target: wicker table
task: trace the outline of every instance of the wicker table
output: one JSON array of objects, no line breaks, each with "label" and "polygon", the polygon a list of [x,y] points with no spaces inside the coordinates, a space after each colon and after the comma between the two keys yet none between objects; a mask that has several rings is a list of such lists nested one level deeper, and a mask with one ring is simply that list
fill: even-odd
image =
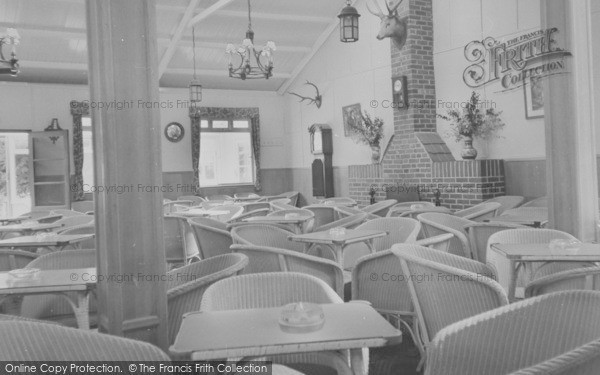
[{"label": "wicker table", "polygon": [[250,309],[207,312],[196,312],[185,314],[178,334],[170,351],[173,356],[181,358],[190,358],[195,361],[202,361],[229,358],[241,358],[307,352],[332,351],[350,349],[353,369],[355,374],[363,373],[362,353],[361,348],[385,346],[390,343],[397,343],[401,341],[401,332],[391,325],[368,304],[352,303],[321,305],[325,315],[325,324],[320,330],[306,333],[285,333],[278,324],[281,308]]},{"label": "wicker table", "polygon": [[[68,300],[74,311],[79,329],[89,329],[89,294],[96,284],[96,268],[80,268],[78,269],[46,270],[39,271],[33,278],[21,279],[15,277],[6,272],[0,272],[0,303],[5,297],[16,295],[20,296],[42,294],[55,294],[62,295]],[[77,295],[74,300],[68,293],[73,292]]]},{"label": "wicker table", "polygon": [[57,228],[61,228],[62,224],[50,223],[24,223],[8,225],[0,226],[0,239],[4,238],[6,233],[19,233],[23,235],[29,235],[38,232],[43,232],[50,231]]},{"label": "wicker table", "polygon": [[374,253],[373,240],[376,238],[387,236],[388,232],[378,230],[346,229],[343,234],[333,234],[329,231],[314,232],[300,235],[289,236],[289,240],[307,243],[306,252],[309,252],[310,248],[317,244],[327,245],[333,249],[337,261],[342,267],[344,266],[343,251],[346,246],[355,243],[364,242],[368,247],[371,253]]},{"label": "wicker table", "polygon": [[487,255],[487,263],[496,269],[499,283],[507,290],[509,301],[514,301],[515,297],[517,274],[517,269],[524,264],[534,262],[596,262],[600,261],[600,244],[583,243],[577,252],[571,252],[564,250],[551,250],[548,244],[491,244],[490,248],[491,250]]},{"label": "wicker table", "polygon": [[94,237],[94,234],[77,234],[71,235],[49,234],[44,234],[43,236],[37,235],[25,236],[2,240],[0,240],[0,248],[45,248],[50,251],[63,250],[65,247],[70,246],[76,249],[79,243]]}]

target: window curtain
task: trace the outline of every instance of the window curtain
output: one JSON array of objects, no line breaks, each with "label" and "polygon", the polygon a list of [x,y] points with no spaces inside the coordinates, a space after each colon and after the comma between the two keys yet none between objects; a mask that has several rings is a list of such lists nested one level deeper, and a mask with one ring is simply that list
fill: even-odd
[{"label": "window curtain", "polygon": [[79,201],[84,200],[83,181],[82,172],[84,157],[83,148],[82,125],[82,116],[89,116],[89,107],[88,103],[84,102],[71,101],[70,105],[71,113],[73,120],[73,130],[72,139],[73,143],[74,173],[72,177],[71,183],[72,201]]},{"label": "window curtain", "polygon": [[199,178],[199,163],[201,130],[200,125],[201,118],[227,118],[246,119],[250,120],[252,148],[254,164],[254,186],[257,191],[261,191],[260,170],[260,117],[258,108],[233,108],[211,107],[196,107],[190,109],[189,115],[191,119],[192,137],[192,162],[194,174],[194,183],[198,192],[200,187]]}]

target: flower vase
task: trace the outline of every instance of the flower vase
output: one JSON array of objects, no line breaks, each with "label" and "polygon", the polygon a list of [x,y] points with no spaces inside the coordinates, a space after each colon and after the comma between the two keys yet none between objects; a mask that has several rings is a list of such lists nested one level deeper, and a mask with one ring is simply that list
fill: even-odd
[{"label": "flower vase", "polygon": [[375,163],[379,163],[380,159],[381,150],[379,145],[371,145],[372,155],[372,162]]},{"label": "flower vase", "polygon": [[470,136],[465,136],[464,139],[464,146],[462,150],[461,151],[461,155],[463,159],[468,160],[476,159],[478,153],[476,149],[473,146],[473,138]]}]

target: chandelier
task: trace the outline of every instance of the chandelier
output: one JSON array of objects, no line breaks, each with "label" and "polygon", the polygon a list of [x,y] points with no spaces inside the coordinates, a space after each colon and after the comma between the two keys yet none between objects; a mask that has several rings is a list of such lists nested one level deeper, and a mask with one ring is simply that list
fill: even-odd
[{"label": "chandelier", "polygon": [[[0,35],[0,74],[9,74],[15,78],[19,72],[19,68],[18,59],[16,59],[16,45],[19,44],[20,37],[16,29],[11,28],[7,28],[6,35]],[[11,58],[7,60],[4,55],[4,45],[12,45]]]},{"label": "chandelier", "polygon": [[[228,44],[225,52],[229,54],[229,77],[245,80],[248,79],[259,79],[263,78],[267,79],[272,76],[273,62],[273,53],[276,49],[275,42],[269,41],[258,52],[254,45],[254,34],[251,23],[251,13],[250,0],[248,0],[248,17],[249,23],[245,38],[239,46]],[[239,57],[240,61],[238,66],[234,68],[233,60],[235,56]],[[252,66],[252,57],[256,61],[256,65]]]}]

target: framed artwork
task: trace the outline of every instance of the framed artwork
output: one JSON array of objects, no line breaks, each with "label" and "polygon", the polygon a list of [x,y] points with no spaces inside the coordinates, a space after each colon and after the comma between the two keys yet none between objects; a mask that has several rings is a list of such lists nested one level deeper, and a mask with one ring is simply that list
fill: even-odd
[{"label": "framed artwork", "polygon": [[342,109],[344,129],[344,134],[346,137],[351,136],[354,134],[353,128],[355,128],[359,125],[362,120],[362,114],[361,107],[360,103],[344,106]]},{"label": "framed artwork", "polygon": [[179,123],[175,122],[171,122],[165,127],[165,131],[164,132],[167,139],[171,142],[178,142],[183,138],[184,134],[184,130],[183,126]]},{"label": "framed artwork", "polygon": [[543,86],[543,82],[541,78],[529,77],[525,82],[523,86],[524,90],[525,104],[525,110],[526,118],[529,119],[540,118],[544,117],[544,109]]}]

